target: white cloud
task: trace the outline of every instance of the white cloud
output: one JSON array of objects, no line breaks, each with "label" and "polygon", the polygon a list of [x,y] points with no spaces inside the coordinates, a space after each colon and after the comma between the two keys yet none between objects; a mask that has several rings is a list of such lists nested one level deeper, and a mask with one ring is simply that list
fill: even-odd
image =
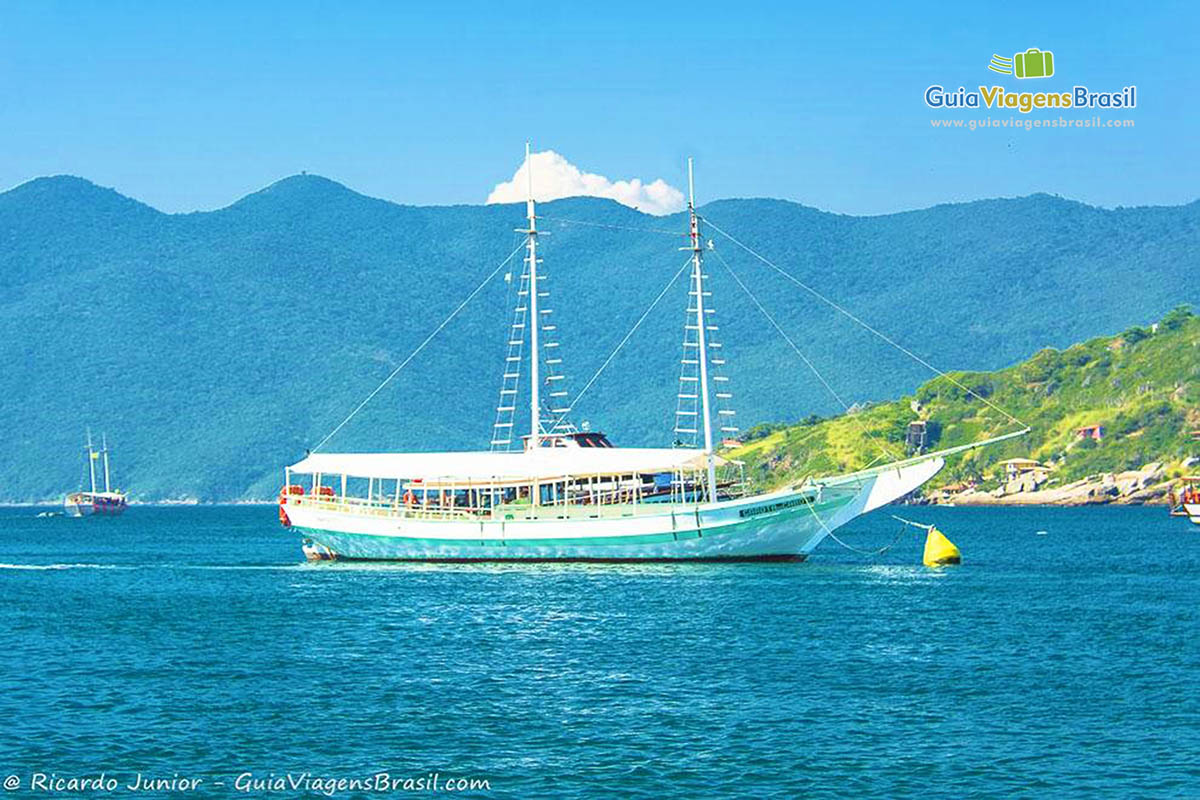
[{"label": "white cloud", "polygon": [[607,198],[649,214],[662,215],[678,212],[685,207],[684,194],[661,179],[645,184],[639,179],[611,181],[606,176],[583,172],[555,151],[545,151],[531,154],[527,162],[520,166],[510,181],[497,184],[486,200],[487,204],[523,202],[527,196],[527,174],[530,161],[533,169],[533,193],[536,200],[545,201],[574,196],[591,196]]}]

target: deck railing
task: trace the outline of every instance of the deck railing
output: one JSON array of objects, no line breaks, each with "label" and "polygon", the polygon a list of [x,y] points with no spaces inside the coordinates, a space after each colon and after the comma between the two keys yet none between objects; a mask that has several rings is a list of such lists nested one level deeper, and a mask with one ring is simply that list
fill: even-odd
[{"label": "deck railing", "polygon": [[[570,490],[536,506],[531,505],[528,500],[484,503],[487,498],[497,498],[501,487],[485,486],[452,489],[417,488],[416,500],[409,491],[402,500],[399,495],[377,495],[370,498],[338,493],[331,486],[320,486],[316,493],[285,493],[287,504],[330,512],[399,519],[450,521],[491,521],[549,519],[608,519],[667,513],[672,510],[686,513],[699,504],[694,496],[699,481],[682,482],[677,480],[668,487],[623,481],[618,486],[610,479],[603,488],[586,478],[570,485]],[[741,480],[721,482],[719,492],[722,499],[745,497],[747,486]],[[563,482],[545,481],[542,486],[554,487],[549,491],[561,493]],[[462,504],[464,496],[475,501],[478,505]]]},{"label": "deck railing", "polygon": [[527,503],[507,504],[476,508],[397,503],[392,500],[372,499],[335,495],[306,495],[287,495],[287,505],[355,515],[403,519],[450,521],[497,521],[543,519],[609,519],[666,513],[671,510],[692,509],[696,503],[636,502],[583,504],[575,502],[533,506]]}]

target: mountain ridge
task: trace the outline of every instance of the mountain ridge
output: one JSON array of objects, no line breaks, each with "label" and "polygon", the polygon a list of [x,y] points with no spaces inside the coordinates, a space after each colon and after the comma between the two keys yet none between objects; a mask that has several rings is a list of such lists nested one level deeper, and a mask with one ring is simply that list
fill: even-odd
[{"label": "mountain ridge", "polygon": [[[117,476],[140,499],[231,500],[271,496],[282,465],[298,459],[388,374],[519,243],[525,209],[517,205],[414,206],[369,197],[318,175],[292,175],[219,210],[169,215],[80,178],[43,179],[0,194],[0,272],[8,283],[0,299],[0,450],[13,456],[0,466],[0,501],[43,499],[76,487],[83,428],[110,433]],[[943,369],[997,369],[1045,346],[1060,347],[1161,315],[1181,302],[1200,302],[1192,275],[1200,255],[1200,204],[1116,210],[1097,209],[1048,196],[957,204],[870,218],[840,215],[783,200],[715,200],[700,209],[717,225]],[[545,267],[572,399],[682,264],[683,216],[653,217],[606,199],[579,197],[541,203]],[[454,449],[487,446],[512,303],[502,273],[330,444],[333,449]],[[848,402],[885,400],[913,390],[929,374],[745,254],[710,228],[706,235]],[[625,445],[670,443],[686,288],[681,279],[648,317],[579,405],[578,415]],[[715,258],[708,263],[741,426],[836,412],[840,407],[779,340]]]},{"label": "mountain ridge", "polygon": [[[187,211],[165,212],[118,189],[99,184],[85,177],[67,173],[61,173],[30,178],[0,192],[0,198],[35,187],[67,184],[90,188],[109,193],[167,217],[183,217],[223,212],[249,199],[283,189],[292,189],[303,181],[309,181],[311,185],[321,184],[332,190],[404,208],[429,209],[479,208],[487,206],[523,207],[523,203],[496,203],[410,204],[361,192],[337,180],[316,173],[300,172],[284,176],[259,189],[247,193],[220,207]],[[1189,202],[1171,205],[1158,204],[1106,207],[1044,191],[1037,191],[1026,195],[1006,196],[959,201],[946,201],[918,208],[897,210],[875,214],[854,214],[823,209],[785,198],[757,196],[717,198],[700,204],[698,209],[726,202],[756,202],[781,204],[835,217],[854,219],[876,219],[919,213],[942,208],[1045,199],[1103,212],[1156,209],[1177,209],[1200,205],[1200,196]],[[669,219],[683,212],[655,216],[626,206],[610,198],[577,195],[549,201],[538,201],[542,204],[583,199],[611,204],[651,219]]]}]

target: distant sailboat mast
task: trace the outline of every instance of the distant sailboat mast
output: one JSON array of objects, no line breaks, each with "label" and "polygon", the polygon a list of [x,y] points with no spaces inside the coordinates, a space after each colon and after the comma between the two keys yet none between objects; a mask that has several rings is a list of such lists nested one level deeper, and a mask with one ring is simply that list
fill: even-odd
[{"label": "distant sailboat mast", "polygon": [[717,498],[716,488],[715,463],[711,422],[708,380],[708,359],[703,285],[702,250],[698,229],[698,221],[695,211],[693,165],[693,159],[688,157],[688,179],[689,197],[688,204],[693,270],[693,278],[696,300],[696,317],[701,408],[701,414],[703,418],[704,450],[707,463],[707,485],[709,502],[715,502]]},{"label": "distant sailboat mast", "polygon": [[90,429],[89,427],[87,430],[87,446],[90,481],[90,489],[91,493],[95,494],[96,490],[95,455]]},{"label": "distant sailboat mast", "polygon": [[107,446],[106,434],[102,432],[102,447],[104,478],[104,491],[107,493],[111,492],[110,482],[109,457]]}]

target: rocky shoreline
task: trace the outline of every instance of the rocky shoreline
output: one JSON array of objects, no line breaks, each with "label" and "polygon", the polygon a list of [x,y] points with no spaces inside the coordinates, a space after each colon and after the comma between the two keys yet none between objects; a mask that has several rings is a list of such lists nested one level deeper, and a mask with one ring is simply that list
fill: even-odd
[{"label": "rocky shoreline", "polygon": [[1167,504],[1169,491],[1174,483],[1161,463],[1152,463],[1138,470],[1092,475],[1080,480],[1060,486],[1049,485],[1054,481],[1036,481],[1033,477],[1011,481],[993,490],[970,489],[956,492],[932,490],[916,501],[923,504],[957,506],[1074,506],[1118,504],[1122,505]]}]

